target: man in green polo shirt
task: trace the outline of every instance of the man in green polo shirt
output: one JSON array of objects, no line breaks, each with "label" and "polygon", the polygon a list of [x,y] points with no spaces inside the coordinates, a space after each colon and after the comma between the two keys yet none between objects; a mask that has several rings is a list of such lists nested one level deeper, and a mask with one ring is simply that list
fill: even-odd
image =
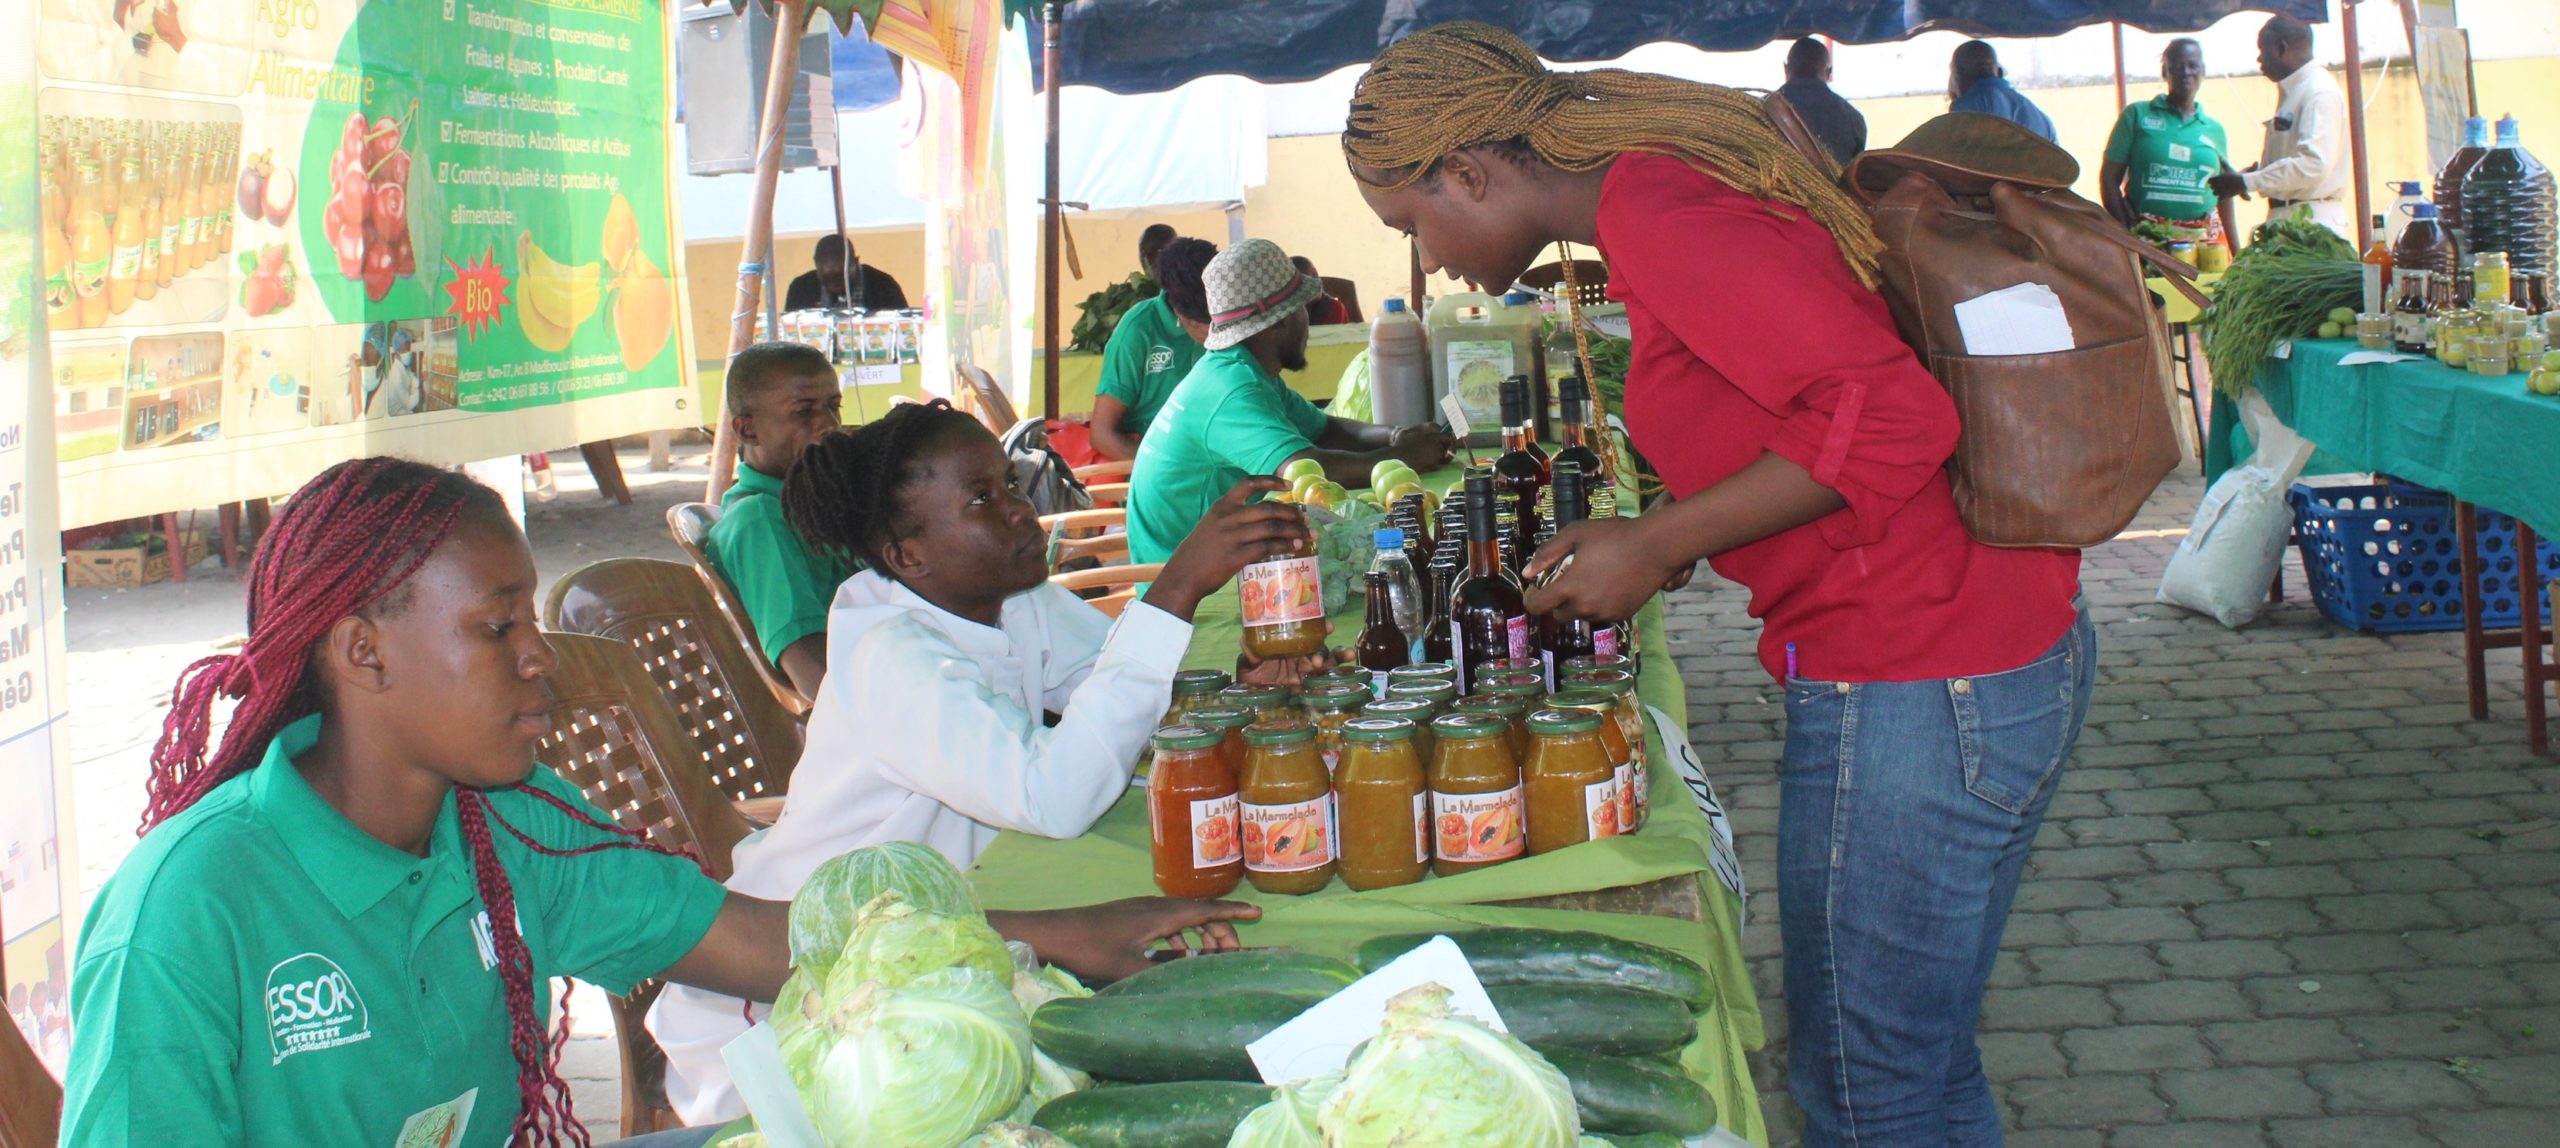
[{"label": "man in green polo shirt", "polygon": [[762,650],[804,696],[814,697],[825,672],[827,613],[838,587],[852,572],[843,561],[809,549],[785,521],[780,496],[784,479],[804,446],[841,425],[842,392],[834,367],[822,351],[797,343],[767,342],[748,347],[730,362],[723,401],[740,454],[734,483],[723,497],[723,514],[705,538],[706,555],[739,596]]},{"label": "man in green polo shirt", "polygon": [[1134,459],[1142,437],[1176,387],[1205,352],[1201,342],[1208,333],[1207,309],[1200,276],[1218,249],[1204,240],[1177,237],[1162,247],[1150,269],[1161,289],[1160,294],[1141,302],[1125,313],[1106,345],[1091,423],[1094,450],[1111,459]]},{"label": "man in green polo shirt", "polygon": [[2166,93],[2128,106],[2113,127],[2106,147],[2101,174],[2101,194],[2108,212],[2129,227],[2146,220],[2197,233],[2200,242],[2213,242],[2237,233],[2232,199],[2215,195],[2209,184],[2215,175],[2230,169],[2225,129],[2198,106],[2197,95],[2205,69],[2200,42],[2190,37],[2171,41],[2161,57]]},{"label": "man in green polo shirt", "polygon": [[1444,466],[1455,443],[1447,433],[1428,423],[1392,429],[1329,416],[1280,380],[1281,371],[1304,370],[1308,331],[1306,304],[1322,292],[1321,283],[1297,270],[1276,244],[1252,238],[1218,255],[1204,271],[1205,299],[1213,323],[1205,342],[1209,352],[1177,386],[1140,446],[1131,478],[1128,529],[1133,563],[1163,562],[1188,535],[1219,496],[1248,475],[1276,474],[1294,458],[1319,460],[1330,478],[1347,486],[1365,486],[1374,463],[1398,457],[1422,473]]}]

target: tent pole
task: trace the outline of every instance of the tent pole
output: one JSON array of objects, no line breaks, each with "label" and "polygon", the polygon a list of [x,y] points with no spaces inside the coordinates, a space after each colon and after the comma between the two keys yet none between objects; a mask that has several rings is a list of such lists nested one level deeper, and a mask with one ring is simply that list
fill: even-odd
[{"label": "tent pole", "polygon": [[2356,10],[2358,0],[2341,0],[2342,29],[2346,62],[2346,87],[2351,167],[2355,208],[2354,223],[2357,249],[2361,251],[2371,243],[2370,196],[2361,51]]},{"label": "tent pole", "polygon": [[[781,164],[783,140],[797,71],[799,44],[807,23],[810,0],[776,0],[776,32],[761,111],[754,182],[742,245],[727,357],[732,359],[754,342],[755,323],[772,249],[772,216]],[[723,411],[707,411],[714,424],[714,442],[704,500],[717,504],[732,481],[738,446]]]},{"label": "tent pole", "polygon": [[2113,35],[2114,86],[2117,107],[2120,115],[2128,105],[2128,98],[2124,24],[2120,21],[2115,21],[2111,23]]},{"label": "tent pole", "polygon": [[1060,161],[1062,1],[1048,0],[1044,12],[1044,72],[1046,109],[1044,227],[1044,340],[1045,352],[1042,417],[1050,419],[1060,418],[1061,233],[1063,222]]},{"label": "tent pole", "polygon": [[1418,248],[1418,241],[1409,239],[1408,243],[1410,263],[1409,308],[1419,316],[1423,309],[1427,286],[1427,280],[1421,264]]}]

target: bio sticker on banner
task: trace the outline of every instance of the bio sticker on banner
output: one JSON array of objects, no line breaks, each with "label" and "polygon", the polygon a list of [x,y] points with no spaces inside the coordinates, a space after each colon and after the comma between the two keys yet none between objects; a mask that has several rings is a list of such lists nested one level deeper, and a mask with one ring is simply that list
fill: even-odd
[{"label": "bio sticker on banner", "polygon": [[1320,568],[1315,556],[1271,560],[1244,566],[1237,579],[1243,625],[1247,627],[1269,626],[1309,621],[1323,616]]},{"label": "bio sticker on banner", "polygon": [[1299,802],[1274,805],[1241,804],[1244,857],[1248,870],[1265,873],[1287,873],[1313,869],[1333,861],[1334,853],[1330,796]]},{"label": "bio sticker on banner", "polygon": [[1437,936],[1340,990],[1247,1046],[1247,1052],[1264,1082],[1275,1085],[1343,1071],[1352,1052],[1362,1043],[1377,1035],[1384,1021],[1387,1002],[1398,993],[1426,984],[1437,984],[1449,990],[1451,1011],[1507,1033],[1508,1029],[1458,945],[1445,935]]}]

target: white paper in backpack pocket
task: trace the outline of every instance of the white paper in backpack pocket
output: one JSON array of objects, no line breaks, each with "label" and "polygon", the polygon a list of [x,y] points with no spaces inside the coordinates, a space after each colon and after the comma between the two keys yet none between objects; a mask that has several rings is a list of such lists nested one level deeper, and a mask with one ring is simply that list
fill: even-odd
[{"label": "white paper in backpack pocket", "polygon": [[1449,990],[1451,1011],[1507,1033],[1507,1028],[1455,941],[1440,935],[1355,982],[1247,1046],[1248,1053],[1265,1083],[1275,1085],[1343,1071],[1354,1048],[1379,1033],[1389,998],[1405,990],[1433,982]]},{"label": "white paper in backpack pocket", "polygon": [[1993,291],[1955,305],[1954,311],[1968,355],[1981,357],[2035,355],[2070,350],[2077,346],[2059,296],[2045,284],[2029,282]]}]

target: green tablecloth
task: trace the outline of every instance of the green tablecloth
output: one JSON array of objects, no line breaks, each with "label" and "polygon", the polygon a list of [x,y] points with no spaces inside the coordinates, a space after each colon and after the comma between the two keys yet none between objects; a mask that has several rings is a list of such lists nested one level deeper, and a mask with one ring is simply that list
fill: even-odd
[{"label": "green tablecloth", "polygon": [[[1378,934],[1502,925],[1588,930],[1668,947],[1698,961],[1717,982],[1718,1000],[1699,1016],[1700,1036],[1684,1053],[1683,1065],[1714,1094],[1724,1127],[1760,1145],[1768,1136],[1743,1054],[1764,1044],[1763,1025],[1740,945],[1738,899],[1708,869],[1714,832],[1672,769],[1657,765],[1650,774],[1651,817],[1640,834],[1608,839],[1451,878],[1432,878],[1401,888],[1355,892],[1340,883],[1305,897],[1265,896],[1244,885],[1233,896],[1263,906],[1265,916],[1243,929],[1244,942],[1346,956],[1355,945]],[[971,875],[989,909],[1056,908],[1154,893],[1144,792],[1134,787],[1091,831],[1075,840],[1054,840],[1007,831],[982,855]],[[1608,913],[1490,906],[1483,902],[1590,892],[1681,877],[1701,882],[1705,921]],[[1642,700],[1686,727],[1685,697],[1664,639],[1658,599],[1639,615]],[[1237,600],[1231,587],[1201,604],[1185,665],[1232,670],[1241,637]],[[1347,645],[1362,621],[1356,604],[1332,618],[1338,645]],[[1434,489],[1454,477],[1454,471],[1429,477]],[[1653,761],[1665,760],[1657,739]]]},{"label": "green tablecloth", "polygon": [[[2560,425],[2560,399],[2527,393],[2523,372],[2492,378],[2442,366],[2431,359],[2341,367],[2339,359],[2358,349],[2353,340],[2296,340],[2289,358],[2267,360],[2256,381],[2277,417],[2320,448],[2311,472],[2380,471],[2522,518],[2540,532],[2560,530]],[[2247,455],[2247,439],[2238,426],[2236,407],[2217,397],[2207,467],[2213,477]]]}]

